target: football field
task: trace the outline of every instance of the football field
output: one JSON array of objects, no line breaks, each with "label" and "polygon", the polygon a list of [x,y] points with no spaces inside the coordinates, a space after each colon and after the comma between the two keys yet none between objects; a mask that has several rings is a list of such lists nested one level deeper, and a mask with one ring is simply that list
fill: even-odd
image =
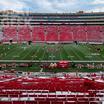
[{"label": "football field", "polygon": [[82,61],[103,61],[104,59],[104,46],[102,45],[97,45],[83,44],[79,44],[77,45],[73,43],[74,44],[45,44],[38,43],[29,45],[25,44],[17,44],[7,45],[1,44],[0,47],[0,60],[44,60],[42,61],[47,60],[68,60],[73,61],[77,60]]}]

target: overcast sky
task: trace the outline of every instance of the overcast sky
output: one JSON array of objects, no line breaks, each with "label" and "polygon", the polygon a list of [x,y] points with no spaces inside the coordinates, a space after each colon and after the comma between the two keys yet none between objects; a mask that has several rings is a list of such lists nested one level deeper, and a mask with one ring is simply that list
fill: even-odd
[{"label": "overcast sky", "polygon": [[40,13],[43,12],[41,13],[46,12],[50,12],[48,13],[52,12],[59,13],[61,12],[62,13],[66,13],[82,11],[82,10],[88,12],[103,12],[104,10],[104,0],[0,0],[0,9],[3,10],[10,10],[25,11],[40,12]]}]

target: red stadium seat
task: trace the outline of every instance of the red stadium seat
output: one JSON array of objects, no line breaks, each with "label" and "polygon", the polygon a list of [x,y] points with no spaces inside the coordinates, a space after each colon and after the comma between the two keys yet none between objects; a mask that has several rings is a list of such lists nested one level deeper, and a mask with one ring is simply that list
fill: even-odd
[{"label": "red stadium seat", "polygon": [[[37,104],[37,102],[35,101],[26,101],[25,104]],[[43,103],[42,102],[42,104],[43,104]],[[46,104],[47,104],[47,103],[46,102]]]},{"label": "red stadium seat", "polygon": [[[32,78],[31,80],[27,78],[19,78],[11,81],[11,80],[7,82],[0,82],[0,88],[4,87],[2,88],[4,89],[0,89],[0,97],[2,100],[6,99],[10,103],[9,101],[11,100],[13,103],[11,104],[28,104],[40,103],[44,104],[46,101],[46,104],[50,104],[52,103],[54,104],[56,101],[56,104],[78,104],[87,104],[90,102],[92,102],[92,104],[96,102],[100,102],[100,98],[103,98],[104,93],[103,88],[104,90],[104,85],[102,82],[98,82],[83,78],[58,78],[54,77],[56,78]],[[67,90],[65,89],[66,87],[64,86],[67,86]],[[14,101],[14,98],[16,98],[16,101]],[[30,102],[27,102],[28,98]],[[4,102],[3,102],[4,104],[6,103]],[[70,95],[69,93],[70,91]],[[1,102],[0,104],[2,104]],[[20,79],[22,80],[19,80]],[[65,94],[66,93],[68,94]],[[103,96],[100,96],[101,95]],[[8,98],[10,99],[7,99]],[[33,102],[34,100],[34,103]]]},{"label": "red stadium seat", "polygon": [[25,102],[23,101],[13,101],[13,104],[25,104]]},{"label": "red stadium seat", "polygon": [[45,27],[43,26],[34,26],[32,29],[32,41],[45,41]]},{"label": "red stadium seat", "polygon": [[8,101],[0,101],[0,104],[12,104],[12,102]]},{"label": "red stadium seat", "polygon": [[39,101],[38,104],[50,104],[50,101]]},{"label": "red stadium seat", "polygon": [[6,42],[10,40],[17,41],[18,40],[17,33],[16,26],[11,26],[7,25],[9,26],[4,26],[3,29],[4,38],[3,41],[7,41]]},{"label": "red stadium seat", "polygon": [[44,29],[46,29],[46,41],[58,41],[58,37],[59,33],[58,35],[58,30],[57,26],[48,26]]},{"label": "red stadium seat", "polygon": [[69,101],[65,102],[65,104],[77,104],[77,102],[73,101]]},{"label": "red stadium seat", "polygon": [[95,26],[97,25],[93,26],[94,25],[90,26],[76,26],[78,25],[71,26],[65,25],[57,26],[53,26],[49,25],[47,26],[43,25],[35,26],[30,27],[25,25],[26,26],[11,26],[7,25],[9,26],[4,26],[3,31],[4,34],[3,41],[7,41],[11,40],[16,41],[31,41],[29,40],[34,41],[44,41],[42,42],[47,41],[67,41],[67,42],[71,41],[75,41],[90,42],[102,42],[104,39],[104,37],[103,26]]},{"label": "red stadium seat", "polygon": [[30,41],[31,39],[31,35],[30,28],[27,26],[19,26],[18,29],[18,40],[22,42],[23,41]]},{"label": "red stadium seat", "polygon": [[63,101],[54,101],[50,104],[64,104]]}]

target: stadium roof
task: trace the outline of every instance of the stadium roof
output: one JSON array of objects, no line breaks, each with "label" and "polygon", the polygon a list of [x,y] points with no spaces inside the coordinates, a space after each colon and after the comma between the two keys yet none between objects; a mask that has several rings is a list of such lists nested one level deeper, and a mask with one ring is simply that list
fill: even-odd
[{"label": "stadium roof", "polygon": [[0,3],[0,10],[10,10],[23,11],[27,11],[43,13],[45,12],[48,13],[68,13],[72,12],[83,11],[81,10],[88,12],[103,12],[104,10],[104,0],[1,0]]}]

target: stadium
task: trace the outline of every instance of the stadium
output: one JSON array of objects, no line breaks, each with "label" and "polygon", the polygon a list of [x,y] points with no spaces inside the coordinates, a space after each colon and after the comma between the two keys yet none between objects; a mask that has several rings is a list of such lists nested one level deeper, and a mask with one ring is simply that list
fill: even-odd
[{"label": "stadium", "polygon": [[104,104],[104,12],[100,12],[86,13],[82,11],[75,13],[45,13],[23,12],[18,12],[10,10],[5,11],[0,11],[0,104]]}]

